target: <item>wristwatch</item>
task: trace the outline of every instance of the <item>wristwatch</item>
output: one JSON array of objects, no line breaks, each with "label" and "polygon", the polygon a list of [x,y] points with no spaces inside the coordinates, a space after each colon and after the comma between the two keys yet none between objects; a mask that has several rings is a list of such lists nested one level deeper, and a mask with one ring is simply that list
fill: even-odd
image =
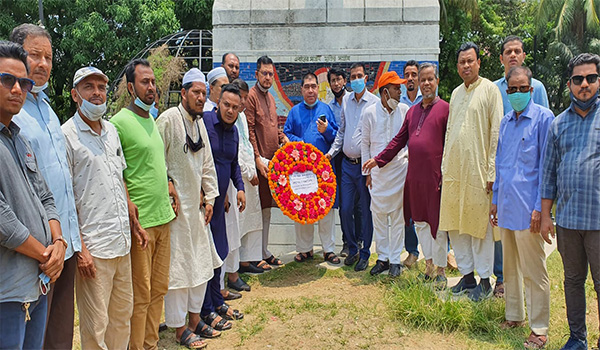
[{"label": "wristwatch", "polygon": [[54,244],[58,241],[61,241],[65,248],[66,249],[68,248],[68,244],[64,237],[62,236],[55,238],[52,243],[53,244]]}]

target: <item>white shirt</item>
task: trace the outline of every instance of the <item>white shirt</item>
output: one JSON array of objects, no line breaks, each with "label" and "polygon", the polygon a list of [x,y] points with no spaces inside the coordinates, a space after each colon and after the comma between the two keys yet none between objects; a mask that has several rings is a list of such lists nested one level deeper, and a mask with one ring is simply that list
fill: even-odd
[{"label": "white shirt", "polygon": [[205,102],[203,109],[203,112],[211,111],[218,106],[217,105],[215,102],[214,102],[208,99]]},{"label": "white shirt", "polygon": [[[180,200],[180,208],[178,217],[170,222],[170,234],[171,254],[169,276],[169,289],[192,288],[204,283],[213,278],[213,270],[223,264],[217,253],[212,238],[204,222],[204,216],[201,212],[200,193],[204,191],[206,203],[214,204],[214,200],[219,194],[216,172],[213,160],[210,142],[204,122],[199,118],[193,119],[180,103],[179,105],[163,112],[156,121],[158,129],[164,142],[167,173],[172,180]],[[195,153],[190,148],[184,153],[184,147],[186,140],[186,129],[193,141],[198,140],[198,130],[205,146]]]},{"label": "white shirt", "polygon": [[333,157],[342,149],[346,156],[352,158],[357,158],[361,157],[361,123],[364,109],[369,106],[378,102],[380,100],[366,89],[359,101],[356,100],[355,93],[346,94],[343,99],[342,106],[341,123],[333,143],[328,153]]},{"label": "white shirt", "polygon": [[[402,103],[390,114],[380,101],[365,108],[362,123],[362,131],[361,154],[363,163],[374,157],[384,150],[396,134],[400,131],[409,107]],[[405,146],[391,162],[382,168],[376,167],[371,170],[372,186],[370,190],[371,196],[371,210],[380,213],[388,213],[400,209],[403,203],[403,191],[408,165],[408,150]]]},{"label": "white shirt", "polygon": [[71,172],[75,202],[78,215],[79,227],[84,243],[92,256],[102,259],[111,259],[127,255],[130,251],[131,241],[127,200],[123,179],[123,170],[127,167],[116,128],[111,123],[101,120],[102,129],[100,136],[86,124],[78,112],[62,126],[66,144],[67,161]]}]

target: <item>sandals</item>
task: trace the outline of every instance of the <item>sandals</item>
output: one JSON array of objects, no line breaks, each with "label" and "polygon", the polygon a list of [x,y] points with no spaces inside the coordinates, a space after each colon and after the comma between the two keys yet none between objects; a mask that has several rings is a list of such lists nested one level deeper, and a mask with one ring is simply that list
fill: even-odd
[{"label": "sandals", "polygon": [[503,298],[505,293],[504,284],[502,283],[496,283],[493,294],[495,298]]},{"label": "sandals", "polygon": [[525,325],[525,321],[512,321],[506,320],[500,324],[500,328],[504,330],[515,328],[523,327]]},{"label": "sandals", "polygon": [[281,260],[277,258],[272,255],[268,258],[262,260],[266,261],[268,264],[276,266],[280,266],[284,264]]},{"label": "sandals", "polygon": [[227,320],[223,318],[217,313],[213,311],[209,315],[202,317],[203,321],[205,322],[213,328],[219,331],[228,330],[232,328],[232,323]]},{"label": "sandals", "polygon": [[202,320],[200,320],[196,328],[194,333],[204,338],[215,338],[220,336],[221,332],[214,329],[214,328],[207,324]]},{"label": "sandals", "polygon": [[256,264],[256,267],[263,270],[264,271],[268,271],[272,270],[272,267],[264,260],[262,260]]},{"label": "sandals", "polygon": [[537,335],[534,333],[532,331],[528,338],[523,344],[526,349],[541,349],[545,348],[546,345],[548,340],[547,336],[541,335]]},{"label": "sandals", "polygon": [[334,264],[340,264],[341,262],[340,260],[334,252],[323,253],[324,259],[325,261]]},{"label": "sandals", "polygon": [[294,258],[295,261],[300,263],[305,261],[310,260],[314,258],[312,250],[308,252],[304,253],[298,253]]},{"label": "sandals", "polygon": [[[226,304],[222,305],[216,309],[217,313],[222,317],[227,320],[239,320],[244,318],[244,314],[239,311],[240,310],[230,308],[230,306]],[[231,313],[228,312],[231,310]]]},{"label": "sandals", "polygon": [[206,348],[208,344],[202,340],[199,336],[195,334],[190,330],[186,327],[181,336],[181,337],[179,341],[177,341],[180,345],[185,346],[190,349],[201,349]]}]

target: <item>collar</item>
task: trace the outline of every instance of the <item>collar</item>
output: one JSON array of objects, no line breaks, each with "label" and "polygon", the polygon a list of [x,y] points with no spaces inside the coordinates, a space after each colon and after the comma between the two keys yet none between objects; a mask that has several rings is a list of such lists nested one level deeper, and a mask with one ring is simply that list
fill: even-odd
[{"label": "collar", "polygon": [[[599,97],[594,105],[592,105],[592,106],[586,115],[586,117],[592,113],[593,111],[597,109],[600,104],[600,97]],[[572,101],[567,109],[568,110],[569,110],[573,113],[580,117],[581,117],[576,111]]]},{"label": "collar", "polygon": [[0,132],[12,134],[12,136],[14,136],[18,135],[20,131],[20,127],[15,123],[12,120],[8,126],[6,126],[0,122]]},{"label": "collar", "polygon": [[268,93],[269,89],[265,89],[261,86],[259,82],[257,81],[255,85],[257,89],[257,90],[266,95]]},{"label": "collar", "polygon": [[356,100],[356,92],[352,92],[352,97],[350,98],[358,103],[361,101],[367,101],[366,98],[367,94],[370,93],[365,85],[365,90],[362,96],[361,96],[360,100]]},{"label": "collar", "polygon": [[432,108],[435,104],[439,102],[441,99],[440,97],[436,95],[436,96],[432,102],[428,106],[424,108],[423,105],[423,101],[420,102],[419,105],[422,110],[423,108],[423,110]]},{"label": "collar", "polygon": [[[84,121],[82,116],[76,111],[73,117],[75,125],[79,130],[88,132],[94,135],[98,136],[98,134]],[[105,132],[105,128],[104,121],[101,117],[100,121],[101,127],[101,134],[102,136]]]},{"label": "collar", "polygon": [[38,101],[45,100],[48,102],[49,102],[49,98],[47,94],[43,91],[40,91],[37,95],[37,100],[36,97],[30,92],[28,92],[26,99],[30,100],[33,102],[38,103]]},{"label": "collar", "polygon": [[466,85],[463,81],[463,85],[465,86],[465,90],[468,92],[470,92],[472,91],[480,85],[483,80],[484,79],[480,76],[478,76],[478,79],[468,87],[466,87]]},{"label": "collar", "polygon": [[[335,94],[332,101],[332,102],[335,106],[336,105],[340,106],[341,104],[338,103],[336,97],[335,99]],[[349,94],[351,93],[346,90],[345,91],[345,92],[343,96],[342,97],[342,102],[344,98],[344,97],[348,95]]]},{"label": "collar", "polygon": [[[531,113],[532,107],[534,103],[533,100],[533,98],[531,98],[528,104],[519,117],[519,118],[526,117],[526,118],[533,119]],[[516,116],[516,112],[514,110],[510,112],[510,115],[509,120],[517,120]]]}]

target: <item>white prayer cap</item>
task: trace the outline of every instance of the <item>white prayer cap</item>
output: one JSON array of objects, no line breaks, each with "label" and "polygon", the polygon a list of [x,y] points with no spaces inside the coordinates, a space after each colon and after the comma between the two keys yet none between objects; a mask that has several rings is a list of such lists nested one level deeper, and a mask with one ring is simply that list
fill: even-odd
[{"label": "white prayer cap", "polygon": [[206,83],[205,75],[197,68],[193,68],[186,72],[185,74],[182,81],[182,85],[189,83],[195,82],[199,82]]},{"label": "white prayer cap", "polygon": [[209,72],[207,76],[208,80],[208,83],[211,84],[219,78],[222,77],[226,77],[227,75],[225,69],[222,67],[217,67]]}]

